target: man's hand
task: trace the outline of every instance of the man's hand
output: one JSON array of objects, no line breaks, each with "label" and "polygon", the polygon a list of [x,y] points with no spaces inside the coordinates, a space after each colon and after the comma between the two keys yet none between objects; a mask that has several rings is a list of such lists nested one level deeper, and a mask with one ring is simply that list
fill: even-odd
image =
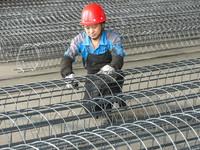
[{"label": "man's hand", "polygon": [[65,79],[71,79],[71,80],[66,82],[66,87],[69,88],[73,88],[78,86],[78,83],[74,83],[73,80],[75,77],[75,75],[73,74],[71,74],[67,76],[66,75]]},{"label": "man's hand", "polygon": [[111,74],[115,72],[115,69],[109,65],[105,65],[105,66],[101,68],[101,70],[97,73],[102,74]]},{"label": "man's hand", "polygon": [[64,78],[69,79],[74,79],[75,77],[75,75],[74,74],[70,74]]}]

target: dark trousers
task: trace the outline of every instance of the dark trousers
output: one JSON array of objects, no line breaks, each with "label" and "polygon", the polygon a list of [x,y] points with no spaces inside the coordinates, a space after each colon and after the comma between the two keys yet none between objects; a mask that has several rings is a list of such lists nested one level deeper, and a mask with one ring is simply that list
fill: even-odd
[{"label": "dark trousers", "polygon": [[[101,79],[93,77],[86,81],[85,86],[86,89],[84,97],[85,100],[89,100],[86,102],[84,102],[84,106],[89,110],[85,110],[88,114],[88,111],[93,112],[102,111],[102,109],[107,110],[112,109],[112,103],[110,103],[108,102],[110,98],[106,98],[106,100],[102,99],[102,96],[110,95],[120,93],[123,91],[121,90],[124,82],[123,79],[124,79],[122,75],[114,74],[111,79],[109,76],[105,76],[105,78],[102,77],[103,81]],[[127,105],[122,101],[118,101],[120,107]],[[92,99],[95,98],[95,100]],[[115,80],[112,79],[114,78]]]}]

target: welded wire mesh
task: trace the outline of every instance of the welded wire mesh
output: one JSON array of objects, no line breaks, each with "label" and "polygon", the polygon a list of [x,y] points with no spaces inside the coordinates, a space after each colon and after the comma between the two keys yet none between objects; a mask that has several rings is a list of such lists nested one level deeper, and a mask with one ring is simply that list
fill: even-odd
[{"label": "welded wire mesh", "polygon": [[[51,46],[56,48],[58,42],[71,40],[74,36],[83,31],[83,28],[78,24],[80,20],[80,15],[83,7],[88,4],[94,2],[100,4],[105,10],[108,20],[106,28],[113,30],[122,37],[123,45],[125,51],[127,55],[165,50],[185,47],[198,46],[200,42],[199,27],[199,13],[200,1],[194,1],[181,0],[171,1],[129,1],[123,0],[116,1],[114,0],[109,2],[104,0],[92,1],[33,1],[15,1],[3,3],[0,10],[2,27],[1,25],[1,31],[0,62],[17,61],[17,68],[21,71],[31,71],[39,69],[50,68],[53,66],[59,66],[59,61],[54,61],[54,53],[50,53],[47,49]],[[31,52],[41,48],[40,61],[38,68],[31,64],[32,62],[26,62],[27,58],[31,58],[35,57],[34,60],[30,59],[34,64],[38,56]],[[35,45],[30,47],[21,59],[17,59],[21,52],[27,44],[30,45]],[[55,50],[56,56],[59,60],[67,49],[59,49],[59,51]],[[76,61],[81,62],[80,57]],[[42,47],[42,49],[40,45],[46,45]]]},{"label": "welded wire mesh", "polygon": [[[36,83],[32,83],[24,85],[18,85],[10,87],[2,87],[0,93],[1,97],[0,112],[0,125],[2,141],[1,147],[14,146],[19,144],[30,143],[34,141],[43,141],[52,138],[61,138],[66,135],[71,135],[89,132],[110,126],[113,127],[128,123],[135,121],[145,120],[154,118],[158,118],[167,115],[171,115],[175,113],[183,113],[187,111],[194,111],[199,109],[200,104],[199,97],[200,91],[199,72],[199,59],[192,59],[183,61],[143,67],[135,69],[123,70],[124,78],[124,85],[121,93],[112,93],[111,87],[108,86],[109,82],[116,82],[115,79],[107,81],[107,78],[112,76],[94,75],[76,78],[72,81],[68,79],[56,80]],[[96,95],[90,95],[90,99],[84,99],[83,95],[88,92],[87,89],[83,83],[89,80],[92,81]],[[80,85],[71,89],[66,87],[66,83],[73,83],[77,82]],[[102,95],[101,90],[104,89],[110,90],[110,95]],[[88,104],[92,108],[87,114],[86,112]],[[105,109],[107,105],[111,105],[111,109]],[[124,102],[126,104],[120,107],[120,102]],[[138,73],[139,82],[135,81]],[[100,109],[96,111],[96,107],[97,105]],[[162,143],[156,142],[162,145],[167,143]],[[159,146],[153,144],[152,146]],[[42,144],[44,142],[38,142]],[[98,80],[98,82],[93,82]]]}]

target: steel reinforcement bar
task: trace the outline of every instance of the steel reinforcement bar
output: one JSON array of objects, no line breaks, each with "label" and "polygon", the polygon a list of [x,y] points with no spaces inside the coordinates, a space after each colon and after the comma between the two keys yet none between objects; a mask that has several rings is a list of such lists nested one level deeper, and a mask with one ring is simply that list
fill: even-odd
[{"label": "steel reinforcement bar", "polygon": [[[117,72],[112,75],[105,75],[101,74],[89,75],[80,77],[76,77],[73,80],[69,79],[60,79],[49,81],[40,82],[18,85],[14,86],[0,87],[0,99],[1,107],[0,112],[4,112],[30,108],[54,104],[74,101],[78,101],[84,98],[85,93],[87,93],[91,99],[95,97],[104,97],[108,95],[114,96],[120,92],[124,93],[128,93],[131,91],[135,92],[143,90],[147,90],[153,88],[159,88],[174,85],[199,81],[200,63],[200,59],[199,58],[195,59],[192,59],[175,62],[159,64],[156,65],[140,67],[132,69],[126,69],[121,72]],[[69,82],[70,83],[78,85],[71,88],[69,88],[66,86]],[[109,94],[102,94],[102,90],[107,90]],[[117,88],[119,92],[114,92],[113,92],[112,88]],[[89,85],[85,85],[86,81],[90,83]],[[91,87],[90,91],[87,89]],[[116,80],[118,77],[118,83]]]},{"label": "steel reinforcement bar", "polygon": [[[20,104],[10,104],[5,106],[2,102],[0,106],[5,111],[0,114],[0,124],[2,147],[9,146],[13,146],[17,144],[28,143],[38,140],[46,140],[55,137],[61,137],[67,134],[75,134],[96,129],[119,125],[123,123],[129,123],[135,121],[143,120],[160,117],[166,115],[170,115],[176,113],[183,113],[186,111],[196,110],[200,108],[200,82],[191,82],[189,83],[173,85],[160,88],[153,88],[146,90],[141,90],[137,92],[132,91],[125,93],[119,93],[115,96],[96,97],[91,99],[92,100],[83,99],[67,102],[63,102],[51,104],[45,104],[39,105],[36,98],[32,103],[32,107],[30,108],[20,109]],[[108,105],[112,106],[108,109],[105,109]],[[27,100],[27,108],[29,104],[29,100]],[[120,106],[120,102],[125,103]],[[90,111],[88,111],[88,106],[90,107]],[[12,110],[11,108],[16,108],[16,110]],[[95,107],[99,107],[98,111]]]},{"label": "steel reinforcement bar", "polygon": [[9,148],[3,148],[6,149],[15,149],[19,150],[24,149],[69,149],[99,149],[116,149],[120,148],[132,150],[133,149],[140,149],[144,150],[155,149],[184,149],[182,150],[191,149],[200,149],[200,129],[199,131],[200,123],[200,112],[197,110],[194,111],[189,111],[181,113],[177,113],[172,115],[168,115],[162,116],[156,118],[152,118],[145,120],[136,121],[136,122],[125,123],[118,126],[111,126],[104,128],[95,129],[91,131],[86,131],[75,134],[71,134],[60,137],[56,137],[45,140],[36,141],[29,144],[27,143],[22,144]]},{"label": "steel reinforcement bar", "polygon": [[[0,9],[2,14],[1,19],[2,25],[0,45],[1,45],[0,54],[0,61],[4,62],[15,61],[26,65],[16,66],[22,71],[32,71],[40,69],[49,68],[59,65],[58,61],[54,61],[55,57],[49,48],[51,46],[56,47],[60,41],[64,42],[72,39],[76,35],[84,30],[81,26],[77,25],[80,19],[80,14],[83,6],[94,1],[72,1],[59,1],[46,3],[46,1],[31,1],[29,5],[26,6],[26,2],[15,1],[9,5],[5,5]],[[105,10],[108,17],[108,23],[106,26],[110,29],[118,33],[122,38],[124,50],[125,50],[127,55],[142,53],[152,52],[177,48],[196,46],[199,46],[199,9],[200,5],[198,1],[182,1],[178,0],[174,1],[161,1],[157,2],[151,1],[146,1],[142,2],[138,1],[110,1],[100,0],[95,2],[100,4]],[[66,49],[58,48],[55,51],[57,59],[60,59]],[[29,57],[31,58],[30,61],[34,64],[36,60],[42,62],[40,65],[33,65],[26,64]],[[20,53],[22,49],[28,51],[24,53]],[[31,45],[28,49],[26,45]],[[18,2],[19,6],[14,4]],[[38,59],[38,51],[40,56]],[[77,62],[81,62],[80,58]],[[23,7],[19,5],[24,5]]]}]

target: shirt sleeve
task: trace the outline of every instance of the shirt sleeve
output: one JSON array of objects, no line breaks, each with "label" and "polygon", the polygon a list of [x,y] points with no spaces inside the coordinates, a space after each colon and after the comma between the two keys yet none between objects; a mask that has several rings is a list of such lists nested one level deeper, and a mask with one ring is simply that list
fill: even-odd
[{"label": "shirt sleeve", "polygon": [[75,61],[75,57],[79,54],[79,49],[78,45],[79,41],[79,36],[81,35],[78,35],[74,38],[73,38],[68,49],[67,50],[64,54],[64,56],[68,56],[72,58],[73,60],[74,61]]},{"label": "shirt sleeve", "polygon": [[117,36],[116,37],[113,42],[112,44],[111,51],[113,55],[121,55],[123,58],[125,56],[125,52],[123,52],[122,40],[121,39],[119,35]]}]

